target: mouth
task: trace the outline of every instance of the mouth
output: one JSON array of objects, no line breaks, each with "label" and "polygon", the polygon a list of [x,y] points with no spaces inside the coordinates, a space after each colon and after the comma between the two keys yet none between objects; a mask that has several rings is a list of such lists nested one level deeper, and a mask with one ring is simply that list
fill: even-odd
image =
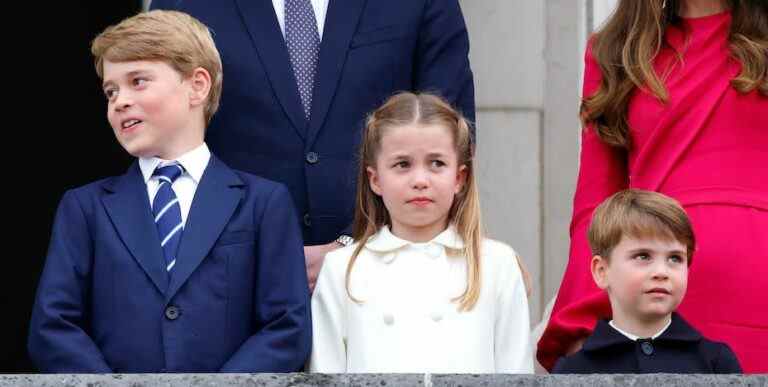
[{"label": "mouth", "polygon": [[647,294],[656,295],[671,295],[671,292],[668,290],[664,288],[654,288],[652,289],[651,289],[646,292]]},{"label": "mouth", "polygon": [[419,197],[408,200],[408,203],[411,204],[418,206],[425,206],[433,202],[433,200],[425,197]]},{"label": "mouth", "polygon": [[143,121],[136,119],[130,119],[123,121],[121,124],[121,131],[126,132],[128,132],[134,130],[137,126],[143,122]]}]

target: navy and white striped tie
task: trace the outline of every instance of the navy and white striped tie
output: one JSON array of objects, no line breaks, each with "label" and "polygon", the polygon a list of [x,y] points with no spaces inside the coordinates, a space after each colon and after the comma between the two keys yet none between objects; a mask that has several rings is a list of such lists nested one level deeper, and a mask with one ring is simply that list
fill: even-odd
[{"label": "navy and white striped tie", "polygon": [[153,200],[152,207],[154,218],[160,239],[163,252],[165,259],[166,269],[169,273],[176,264],[176,256],[180,242],[183,230],[183,225],[180,207],[178,199],[172,187],[173,182],[184,172],[183,167],[177,163],[159,167],[153,173],[160,181],[159,187],[156,195]]},{"label": "navy and white striped tie", "polygon": [[285,14],[285,37],[291,63],[297,83],[299,93],[306,119],[309,120],[312,106],[312,96],[318,60],[320,41],[314,10],[310,0],[285,0],[284,8]]}]

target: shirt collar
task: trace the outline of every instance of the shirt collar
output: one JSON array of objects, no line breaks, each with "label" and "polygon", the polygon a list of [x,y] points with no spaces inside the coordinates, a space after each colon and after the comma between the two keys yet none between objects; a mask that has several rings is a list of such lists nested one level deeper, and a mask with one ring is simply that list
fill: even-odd
[{"label": "shirt collar", "polygon": [[157,167],[177,162],[184,168],[186,172],[198,185],[207,166],[211,156],[210,151],[206,143],[202,143],[201,145],[182,155],[175,160],[165,160],[157,157],[143,158],[139,158],[139,164],[145,183],[149,181],[153,173]]},{"label": "shirt collar", "polygon": [[[593,334],[588,337],[583,346],[584,351],[591,351],[600,350],[610,346],[626,344],[634,344],[635,342],[611,326],[607,320],[599,320],[594,330]],[[696,342],[701,340],[701,334],[687,323],[681,316],[673,312],[670,324],[659,336],[653,340],[658,341]]]},{"label": "shirt collar", "polygon": [[[456,231],[454,225],[450,225],[445,230],[426,243],[416,243],[405,240],[394,235],[388,226],[381,227],[379,231],[370,238],[365,245],[366,249],[379,253],[389,253],[398,250],[407,246],[423,246],[430,247],[430,245],[438,245],[448,249],[459,250],[464,248],[464,243],[462,238]],[[382,258],[388,263],[394,260],[395,254],[387,254]]]},{"label": "shirt collar", "polygon": [[[625,331],[621,329],[614,324],[613,320],[607,322],[611,327],[632,341],[636,341],[642,337],[640,337],[633,334]],[[657,338],[668,329],[672,321],[670,317],[670,319],[664,327],[659,331],[655,334],[651,336],[651,339],[655,339]]]}]

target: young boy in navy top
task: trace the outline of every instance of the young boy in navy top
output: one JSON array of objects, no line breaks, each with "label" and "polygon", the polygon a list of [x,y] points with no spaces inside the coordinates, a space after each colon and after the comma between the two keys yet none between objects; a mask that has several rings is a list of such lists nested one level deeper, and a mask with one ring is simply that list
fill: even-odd
[{"label": "young boy in navy top", "polygon": [[596,284],[608,293],[612,311],[612,320],[598,322],[592,335],[587,338],[581,350],[557,361],[552,373],[740,373],[741,369],[735,355],[726,344],[709,341],[692,327],[675,311],[686,292],[688,272],[695,245],[694,234],[686,213],[676,201],[659,193],[637,190],[624,190],[610,197],[596,209],[588,232],[589,242],[594,255],[591,261],[591,270]]},{"label": "young boy in navy top", "polygon": [[132,372],[282,372],[300,370],[309,354],[311,335],[308,291],[301,237],[290,195],[283,185],[231,169],[210,153],[204,141],[205,128],[217,109],[222,86],[221,61],[208,29],[194,18],[180,12],[154,11],[134,16],[108,28],[93,41],[92,50],[108,104],[108,119],[120,144],[138,160],[122,175],[108,178],[66,192],[58,209],[45,265],[32,314],[28,346],[31,357],[42,372],[93,373]]}]

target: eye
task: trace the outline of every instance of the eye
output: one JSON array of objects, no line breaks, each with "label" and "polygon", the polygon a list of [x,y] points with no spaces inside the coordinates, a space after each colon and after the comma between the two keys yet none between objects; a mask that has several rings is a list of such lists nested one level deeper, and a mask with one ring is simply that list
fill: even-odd
[{"label": "eye", "polygon": [[431,166],[437,168],[442,167],[446,165],[446,163],[441,160],[437,159],[431,161]]},{"label": "eye", "polygon": [[397,162],[391,167],[398,169],[404,169],[409,167],[410,165],[410,163],[408,161],[402,160]]},{"label": "eye", "polygon": [[132,80],[133,85],[137,87],[140,87],[145,85],[148,79],[140,77],[137,77]]},{"label": "eye", "polygon": [[673,255],[669,257],[668,256],[669,261],[673,263],[682,263],[685,261],[684,258],[679,255]]},{"label": "eye", "polygon": [[115,99],[113,98],[117,96],[117,89],[115,88],[108,88],[103,90],[104,94],[108,101],[109,100]]},{"label": "eye", "polygon": [[633,256],[633,258],[637,260],[643,261],[647,261],[651,259],[650,255],[646,253],[639,253]]}]

